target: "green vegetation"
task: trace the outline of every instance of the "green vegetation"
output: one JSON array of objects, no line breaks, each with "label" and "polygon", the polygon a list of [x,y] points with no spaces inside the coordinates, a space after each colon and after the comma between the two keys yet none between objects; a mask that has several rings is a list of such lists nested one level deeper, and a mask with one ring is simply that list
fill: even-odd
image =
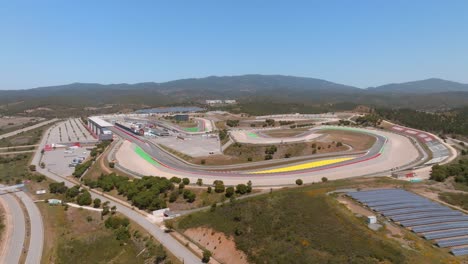
[{"label": "green vegetation", "polygon": [[442,201],[446,202],[455,206],[458,206],[466,210],[468,210],[468,194],[464,193],[453,193],[445,192],[439,194],[439,197]]},{"label": "green vegetation", "polygon": [[[452,257],[446,253],[434,248],[421,239],[416,247],[409,249],[400,246],[400,242],[387,238],[383,232],[375,232],[367,228],[364,219],[357,218],[342,206],[332,197],[325,194],[333,186],[349,185],[349,181],[338,181],[340,182],[317,184],[305,187],[273,192],[268,195],[259,196],[243,200],[239,200],[220,206],[214,206],[208,211],[195,213],[179,219],[175,224],[175,228],[181,231],[191,228],[203,227],[211,228],[234,238],[237,248],[245,252],[250,263],[440,263]],[[389,180],[379,180],[385,182]]]},{"label": "green vegetation", "polygon": [[239,120],[227,120],[226,123],[227,126],[231,127],[235,127],[239,126]]},{"label": "green vegetation", "polygon": [[15,183],[19,183],[27,179],[32,179],[30,178],[34,175],[30,172],[28,164],[31,157],[30,153],[25,154],[7,155],[0,156],[0,182],[8,184]]},{"label": "green vegetation", "polygon": [[[133,179],[131,180],[127,177],[116,175],[115,172],[107,175],[103,174],[96,181],[89,179],[85,179],[84,183],[91,188],[99,188],[106,192],[109,192],[115,189],[121,195],[127,198],[136,207],[143,210],[153,211],[159,209],[166,208],[166,199],[168,192],[174,189],[174,183],[166,178],[162,177],[145,176],[140,179]],[[194,201],[195,197],[190,193],[184,194],[187,200]]]},{"label": "green vegetation", "polygon": [[436,133],[468,135],[468,107],[464,107],[447,112],[439,113],[430,113],[407,109],[376,109],[377,114],[383,118],[400,123],[407,126],[428,131],[432,131]]},{"label": "green vegetation", "polygon": [[434,165],[431,172],[430,179],[441,182],[450,177],[454,176],[457,183],[462,183],[468,186],[468,159],[460,159],[458,162],[444,165]]},{"label": "green vegetation", "polygon": [[175,258],[169,255],[162,246],[153,241],[142,228],[123,217],[116,215],[110,216],[106,219],[101,219],[100,213],[72,208],[64,209],[67,207],[57,206],[50,206],[43,203],[38,205],[41,212],[44,218],[44,227],[46,237],[43,258],[41,263],[74,264],[83,263],[115,263],[120,264],[133,263],[137,264],[154,263],[166,263],[163,261],[177,261],[175,263],[179,263]]},{"label": "green vegetation", "polygon": [[22,132],[14,136],[6,138],[0,139],[0,147],[10,147],[15,146],[32,145],[37,144],[40,140],[42,136],[43,130],[45,130],[45,127],[51,125],[47,125],[35,129],[24,132]]}]

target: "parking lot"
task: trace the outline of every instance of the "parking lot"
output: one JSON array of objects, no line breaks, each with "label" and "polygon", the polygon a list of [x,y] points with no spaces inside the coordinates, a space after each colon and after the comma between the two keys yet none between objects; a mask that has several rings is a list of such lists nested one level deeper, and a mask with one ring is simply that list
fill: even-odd
[{"label": "parking lot", "polygon": [[80,147],[81,148],[75,148],[67,150],[66,148],[58,148],[54,150],[49,151],[45,151],[42,160],[44,163],[46,168],[53,173],[62,176],[66,177],[67,176],[71,176],[74,171],[75,167],[70,167],[69,165],[73,160],[81,157],[88,158],[90,151]]},{"label": "parking lot", "polygon": [[63,143],[61,144],[80,142],[92,142],[96,140],[89,132],[84,126],[82,122],[77,118],[72,118],[59,123],[55,125],[51,131],[48,139],[47,144],[58,144]]}]

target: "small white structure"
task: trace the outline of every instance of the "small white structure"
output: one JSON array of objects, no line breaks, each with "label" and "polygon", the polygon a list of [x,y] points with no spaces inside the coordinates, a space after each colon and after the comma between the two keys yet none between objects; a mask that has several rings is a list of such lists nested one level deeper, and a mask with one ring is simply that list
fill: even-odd
[{"label": "small white structure", "polygon": [[46,194],[46,190],[42,190],[44,189],[40,190],[37,190],[35,193],[38,195],[42,194]]},{"label": "small white structure", "polygon": [[377,219],[376,216],[369,216],[367,217],[368,219],[368,224],[375,224],[377,223]]}]

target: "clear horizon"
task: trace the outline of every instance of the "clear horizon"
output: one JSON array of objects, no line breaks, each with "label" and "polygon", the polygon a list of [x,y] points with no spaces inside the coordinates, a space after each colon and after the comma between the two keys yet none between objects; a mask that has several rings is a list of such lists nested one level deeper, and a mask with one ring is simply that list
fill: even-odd
[{"label": "clear horizon", "polygon": [[252,1],[220,2],[214,1],[157,3],[149,0],[136,3],[107,1],[96,2],[87,0],[74,3],[47,0],[43,1],[4,1],[0,10],[0,31],[2,38],[0,45],[0,90],[23,89],[76,83],[122,83],[163,82],[180,79],[251,74],[277,74],[316,78],[361,88],[434,78],[467,83],[468,53],[467,15],[468,1],[393,1],[388,3],[365,0],[355,2],[333,1],[301,1],[289,2]]}]

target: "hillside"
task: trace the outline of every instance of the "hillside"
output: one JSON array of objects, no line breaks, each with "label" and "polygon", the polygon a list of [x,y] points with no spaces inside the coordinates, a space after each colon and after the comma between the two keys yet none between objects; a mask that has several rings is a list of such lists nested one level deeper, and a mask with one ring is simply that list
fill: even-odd
[{"label": "hillside", "polygon": [[49,116],[75,114],[84,110],[95,109],[87,114],[98,112],[111,112],[131,110],[148,107],[182,104],[201,104],[207,99],[237,99],[243,105],[251,106],[265,104],[289,105],[294,103],[295,107],[280,107],[284,109],[310,109],[314,112],[325,110],[348,110],[352,109],[334,108],[335,105],[354,105],[359,104],[388,107],[404,107],[422,110],[437,111],[468,105],[468,85],[437,79],[432,79],[400,84],[390,84],[374,88],[364,89],[313,78],[277,75],[242,75],[240,76],[231,76],[184,79],[161,83],[149,82],[133,84],[118,84],[76,83],[65,85],[44,87],[22,90],[0,90],[0,114],[14,114],[34,111],[36,115]]},{"label": "hillside", "polygon": [[381,86],[368,88],[368,91],[374,92],[397,93],[412,93],[414,94],[429,93],[456,92],[457,91],[468,92],[468,84],[466,84],[434,78],[430,79],[410,82],[386,84]]}]

